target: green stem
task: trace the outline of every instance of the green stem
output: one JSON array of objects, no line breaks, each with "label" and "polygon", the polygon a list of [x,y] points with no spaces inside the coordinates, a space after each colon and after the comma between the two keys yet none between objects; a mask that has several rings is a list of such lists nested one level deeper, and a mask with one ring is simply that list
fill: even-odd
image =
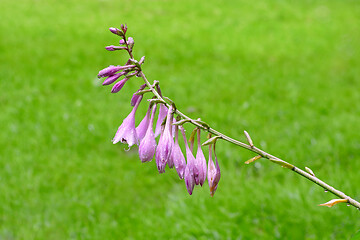
[{"label": "green stem", "polygon": [[[342,192],[329,185],[323,181],[316,177],[287,162],[268,153],[254,146],[251,146],[227,136],[219,132],[212,128],[208,128],[200,124],[194,120],[184,114],[177,109],[176,109],[175,113],[183,118],[187,120],[197,127],[209,132],[216,136],[218,136],[224,140],[246,149],[253,152],[258,154],[264,158],[283,167],[293,171],[325,189],[325,190],[330,192],[339,197],[347,200],[347,204],[350,204],[360,210],[360,203]],[[144,81],[149,88],[156,97],[158,99],[164,102],[168,109],[170,106],[160,95],[149,82],[146,77],[144,73],[140,70],[139,75]]]}]

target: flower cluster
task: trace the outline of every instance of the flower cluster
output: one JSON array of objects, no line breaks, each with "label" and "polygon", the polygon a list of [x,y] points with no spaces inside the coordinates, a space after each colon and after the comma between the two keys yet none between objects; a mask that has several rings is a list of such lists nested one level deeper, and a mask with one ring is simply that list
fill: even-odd
[{"label": "flower cluster", "polygon": [[[186,137],[185,130],[182,125],[185,121],[181,121],[181,116],[178,114],[174,103],[169,104],[165,102],[162,96],[158,82],[151,86],[146,80],[133,95],[131,102],[132,110],[119,127],[112,141],[115,144],[119,142],[126,144],[130,147],[134,145],[138,145],[139,158],[143,163],[152,161],[155,158],[157,169],[159,173],[165,173],[166,164],[170,168],[175,168],[180,179],[184,179],[188,193],[191,195],[195,185],[203,186],[207,176],[211,196],[213,196],[217,188],[220,177],[220,170],[217,158],[215,152],[215,142],[209,143],[209,160],[207,162],[201,147],[201,130],[198,126],[194,131],[190,138],[190,148]],[[142,73],[141,66],[144,62],[144,56],[139,62],[133,58],[132,51],[134,44],[133,37],[126,38],[127,25],[121,25],[121,29],[114,28],[110,28],[111,32],[121,37],[119,42],[120,46],[106,46],[107,51],[126,50],[130,57],[126,64],[122,66],[110,66],[100,71],[98,75],[99,78],[105,78],[103,85],[109,85],[117,81],[123,76],[124,78],[113,85],[111,92],[114,93],[119,92],[127,81],[135,76],[140,77]],[[151,92],[156,93],[155,97],[149,100],[149,104],[147,112],[137,127],[135,121],[136,112],[146,92]],[[185,146],[185,157],[179,143],[179,131],[182,134]],[[194,156],[193,145],[197,133],[197,148],[196,153]],[[215,164],[212,158],[212,148],[214,150]],[[154,122],[157,115],[156,127],[154,131]],[[158,115],[155,114],[158,108]]]}]

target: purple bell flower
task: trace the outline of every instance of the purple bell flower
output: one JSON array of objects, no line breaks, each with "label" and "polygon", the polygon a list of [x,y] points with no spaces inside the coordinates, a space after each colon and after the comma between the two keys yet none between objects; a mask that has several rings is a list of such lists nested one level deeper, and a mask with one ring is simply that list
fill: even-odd
[{"label": "purple bell flower", "polygon": [[194,178],[194,174],[193,172],[195,159],[188,145],[184,128],[181,125],[180,127],[184,140],[186,149],[186,153],[187,163],[185,169],[184,177],[187,190],[190,195],[192,195],[195,183]]},{"label": "purple bell flower", "polygon": [[164,120],[166,116],[168,111],[167,107],[164,104],[160,104],[158,117],[156,125],[155,136],[156,138],[159,134],[160,136],[161,131],[161,127],[162,123]]},{"label": "purple bell flower", "polygon": [[151,118],[145,135],[143,139],[140,141],[139,150],[139,156],[141,161],[144,162],[148,162],[152,160],[154,156],[156,149],[156,143],[155,136],[153,130],[153,126],[154,118],[156,110],[156,106],[155,104],[152,108]]},{"label": "purple bell flower", "polygon": [[179,145],[178,138],[178,127],[177,125],[173,125],[175,126],[175,142],[172,153],[170,158],[173,163],[178,174],[181,180],[182,178],[183,180],[186,164],[185,158],[184,156]]},{"label": "purple bell flower", "polygon": [[197,147],[198,146],[196,157],[196,165],[195,163],[198,173],[198,179],[201,186],[202,186],[205,181],[206,177],[207,166],[205,157],[201,148],[201,141],[200,137],[201,137],[200,133],[200,129],[198,127],[197,131],[198,137]]},{"label": "purple bell flower", "polygon": [[157,166],[159,173],[164,173],[165,171],[165,167],[171,155],[174,143],[172,136],[172,120],[173,122],[172,115],[172,106],[168,111],[166,123],[165,128],[162,135],[160,137],[158,145],[156,150],[156,154],[155,157]]},{"label": "purple bell flower", "polygon": [[135,106],[136,103],[140,96],[141,95],[136,95],[137,92],[138,94],[138,92],[143,90],[146,86],[146,84],[144,84],[140,86],[139,90],[136,91],[133,95],[131,101],[131,106]]},{"label": "purple bell flower", "polygon": [[210,194],[212,197],[217,189],[221,174],[217,158],[215,151],[215,143],[214,146],[214,152],[216,164],[216,167],[212,159],[212,154],[211,145],[209,145],[209,152],[208,171],[208,181],[210,190]]},{"label": "purple bell flower", "polygon": [[114,145],[115,144],[119,142],[126,143],[130,147],[135,144],[138,144],[138,140],[136,131],[135,126],[135,114],[138,107],[142,99],[142,96],[137,102],[136,104],[129,115],[125,118],[120,126],[117,131],[112,141]]},{"label": "purple bell flower", "polygon": [[150,112],[151,110],[150,105],[147,111],[145,116],[136,129],[137,134],[139,142],[140,141],[144,138],[144,137],[147,131],[149,125],[150,119]]}]

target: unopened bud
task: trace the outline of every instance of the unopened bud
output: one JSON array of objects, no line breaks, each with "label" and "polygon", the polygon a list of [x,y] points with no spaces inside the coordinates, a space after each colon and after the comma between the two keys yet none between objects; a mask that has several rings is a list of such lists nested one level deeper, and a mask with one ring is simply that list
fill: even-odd
[{"label": "unopened bud", "polygon": [[125,50],[126,48],[127,47],[123,47],[111,45],[110,46],[106,46],[105,49],[109,51],[121,50]]},{"label": "unopened bud", "polygon": [[125,35],[124,34],[120,29],[111,27],[111,28],[108,29],[114,34],[121,36]]},{"label": "unopened bud", "polygon": [[127,28],[128,28],[126,24],[125,25],[121,24],[121,28],[124,33],[125,34],[127,30]]},{"label": "unopened bud", "polygon": [[129,37],[127,41],[129,48],[132,49],[134,45],[134,39],[131,37]]}]

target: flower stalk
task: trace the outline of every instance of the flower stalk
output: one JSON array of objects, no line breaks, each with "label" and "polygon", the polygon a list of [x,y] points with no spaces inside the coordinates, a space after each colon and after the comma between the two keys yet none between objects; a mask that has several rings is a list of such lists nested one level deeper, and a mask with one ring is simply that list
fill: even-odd
[{"label": "flower stalk", "polygon": [[[127,26],[125,32],[122,25],[123,32],[119,32],[119,29],[111,28],[110,31],[122,37],[123,39],[122,43],[130,56],[131,68],[135,65],[136,76],[142,78],[146,86],[136,93],[141,95],[150,92],[155,96],[151,101],[162,103],[168,110],[172,109],[172,113],[178,116],[177,122],[173,124],[179,125],[183,132],[182,124],[190,123],[199,129],[207,132],[214,136],[210,142],[206,142],[202,145],[212,145],[211,141],[222,140],[226,141],[250,151],[257,155],[244,163],[248,164],[256,160],[263,158],[268,160],[294,172],[318,185],[327,191],[332,193],[342,199],[336,201],[336,203],[345,202],[359,209],[360,209],[360,203],[341,191],[336,189],[315,176],[312,171],[309,173],[279,158],[270,154],[254,145],[250,135],[244,130],[245,137],[248,143],[245,143],[232,138],[212,128],[206,123],[198,119],[192,119],[174,107],[175,105],[173,101],[163,96],[160,90],[158,81],[152,86],[146,77],[140,66],[144,61],[144,57],[138,62],[133,58],[132,49],[134,45],[134,41],[131,37],[126,40],[125,34],[127,29]],[[194,185],[193,179],[191,177],[186,184],[190,195]],[[185,169],[185,179],[186,181],[187,173]],[[181,179],[182,174],[179,174]],[[191,154],[187,151],[189,156]],[[110,71],[112,75],[114,73]],[[191,165],[192,161],[190,161]]]}]

